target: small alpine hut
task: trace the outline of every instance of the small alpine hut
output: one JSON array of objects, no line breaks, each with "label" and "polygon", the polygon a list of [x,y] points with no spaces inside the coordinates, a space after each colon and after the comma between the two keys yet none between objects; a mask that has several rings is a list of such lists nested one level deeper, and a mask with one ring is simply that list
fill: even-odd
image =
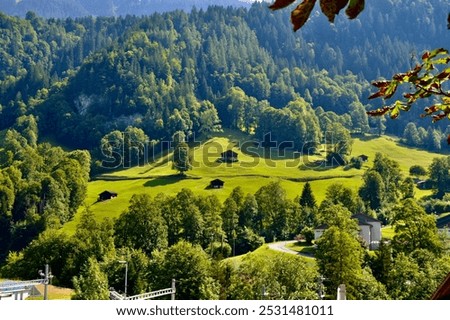
[{"label": "small alpine hut", "polygon": [[104,201],[112,199],[117,197],[118,195],[118,193],[106,190],[101,193],[100,193],[98,197],[98,201]]},{"label": "small alpine hut", "polygon": [[209,188],[215,189],[219,189],[223,188],[224,185],[224,181],[223,181],[219,179],[215,179],[210,182]]},{"label": "small alpine hut", "polygon": [[366,155],[362,154],[357,157],[360,158],[363,162],[367,162],[369,157]]},{"label": "small alpine hut", "polygon": [[235,152],[231,150],[224,151],[226,152],[221,153],[221,161],[224,162],[230,163],[231,162],[237,162],[238,160],[238,154]]}]

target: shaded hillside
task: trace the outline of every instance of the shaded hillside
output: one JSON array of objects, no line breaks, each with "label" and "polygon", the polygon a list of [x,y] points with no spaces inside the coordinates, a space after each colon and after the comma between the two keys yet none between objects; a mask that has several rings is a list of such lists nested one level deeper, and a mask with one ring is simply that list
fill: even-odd
[{"label": "shaded hillside", "polygon": [[[187,13],[180,11],[143,17],[56,19],[44,20],[31,13],[23,20],[0,14],[0,27],[4,36],[0,41],[0,98],[1,110],[0,129],[9,128],[18,116],[31,113],[39,117],[41,136],[52,135],[61,143],[71,146],[93,149],[99,146],[101,138],[114,130],[123,130],[129,126],[141,128],[151,140],[170,140],[174,132],[182,132],[188,137],[217,130],[218,125],[247,132],[256,132],[261,139],[268,131],[279,137],[288,137],[293,130],[300,133],[293,138],[298,148],[307,140],[315,142],[322,136],[315,126],[320,124],[320,131],[326,131],[328,123],[339,122],[348,130],[383,132],[383,123],[368,120],[365,111],[380,105],[367,105],[371,81],[381,76],[386,77],[409,67],[423,50],[446,44],[445,40],[449,35],[445,21],[446,1],[425,1],[406,7],[407,2],[382,0],[369,6],[358,20],[352,21],[340,16],[335,25],[330,25],[323,17],[315,15],[305,29],[297,33],[292,33],[287,12],[270,12],[265,4],[253,5],[250,10],[216,7]],[[432,124],[427,120],[419,120],[420,107],[396,120],[386,122],[387,132],[401,135],[407,123],[413,121],[426,128]],[[310,107],[315,110],[313,132],[305,132],[306,119],[312,117]],[[446,125],[442,123],[433,126],[440,129],[436,136],[441,137]],[[277,119],[289,120],[291,124],[284,127]],[[416,21],[410,25],[403,21]]]},{"label": "shaded hillside", "polygon": [[0,4],[0,10],[8,14],[24,17],[28,11],[32,11],[40,16],[48,18],[57,18],[95,16],[106,16],[145,15],[151,14],[157,12],[164,12],[178,10],[183,10],[189,12],[194,6],[198,9],[205,9],[210,5],[220,6],[249,7],[249,1],[235,0],[132,0],[23,0],[19,2],[12,0],[3,0]]}]

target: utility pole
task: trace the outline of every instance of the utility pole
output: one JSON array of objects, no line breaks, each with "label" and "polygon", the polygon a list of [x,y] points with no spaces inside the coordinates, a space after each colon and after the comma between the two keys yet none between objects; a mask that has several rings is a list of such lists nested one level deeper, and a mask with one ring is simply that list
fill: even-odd
[{"label": "utility pole", "polygon": [[341,284],[341,286],[340,284],[337,290],[337,300],[346,300],[346,288],[345,284]]},{"label": "utility pole", "polygon": [[325,279],[321,274],[320,277],[318,279],[318,295],[320,300],[322,300],[325,296],[323,282]]},{"label": "utility pole", "polygon": [[171,296],[171,300],[175,300],[176,288],[176,280],[174,279],[172,279],[172,283],[171,287],[172,291]]},{"label": "utility pole", "polygon": [[266,288],[264,284],[261,290],[261,300],[265,300],[267,295],[269,294],[266,292]]},{"label": "utility pole", "polygon": [[51,278],[53,277],[50,271],[49,270],[49,265],[47,264],[45,264],[45,271],[39,270],[39,275],[44,278],[44,300],[48,300],[48,285]]},{"label": "utility pole", "polygon": [[119,263],[124,264],[125,264],[125,276],[124,293],[125,298],[127,295],[127,290],[128,282],[127,278],[128,270],[128,261],[122,260],[118,261]]}]

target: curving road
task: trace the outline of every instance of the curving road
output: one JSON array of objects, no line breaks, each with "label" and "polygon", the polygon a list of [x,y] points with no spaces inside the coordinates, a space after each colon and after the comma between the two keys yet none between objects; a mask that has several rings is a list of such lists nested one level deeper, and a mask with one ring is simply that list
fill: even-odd
[{"label": "curving road", "polygon": [[290,249],[286,247],[286,245],[291,243],[295,243],[298,241],[294,240],[289,240],[291,241],[283,241],[271,243],[267,244],[270,249],[286,253],[297,255],[301,255],[301,256],[313,258],[313,255],[305,253],[298,252]]}]

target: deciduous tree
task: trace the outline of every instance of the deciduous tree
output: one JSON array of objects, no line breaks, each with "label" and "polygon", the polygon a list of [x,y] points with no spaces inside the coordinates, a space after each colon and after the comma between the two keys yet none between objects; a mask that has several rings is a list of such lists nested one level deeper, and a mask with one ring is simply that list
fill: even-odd
[{"label": "deciduous tree", "polygon": [[146,194],[140,194],[132,196],[128,209],[119,216],[114,225],[115,235],[115,242],[117,247],[128,247],[136,249],[142,249],[148,256],[155,250],[160,250],[165,249],[168,245],[168,230],[166,222],[155,202]]},{"label": "deciduous tree", "polygon": [[374,210],[377,210],[381,208],[383,199],[383,193],[385,189],[384,186],[383,180],[378,172],[373,170],[368,170],[363,176],[363,184],[359,190],[359,194],[362,199],[369,204],[369,207]]},{"label": "deciduous tree", "polygon": [[450,156],[449,156],[445,158],[434,158],[431,164],[428,169],[430,178],[433,182],[434,186],[436,189],[437,196],[442,198],[446,191],[450,190]]},{"label": "deciduous tree", "polygon": [[192,168],[192,164],[191,157],[189,151],[189,147],[187,143],[183,142],[177,145],[174,150],[173,155],[173,159],[172,168],[178,171],[181,175],[185,175],[185,172],[191,169]]},{"label": "deciduous tree", "polygon": [[187,300],[208,299],[218,299],[219,289],[218,283],[212,277],[212,265],[210,259],[200,246],[191,244],[182,240],[179,243],[163,251],[155,252],[150,267],[149,279],[152,286],[155,290],[169,287],[173,278],[177,281],[177,299]]},{"label": "deciduous tree", "polygon": [[327,287],[329,290],[328,294],[334,296],[338,286],[344,283],[347,287],[347,293],[349,298],[354,297],[353,289],[352,285],[356,283],[356,279],[362,274],[362,248],[355,236],[345,230],[341,230],[338,226],[330,226],[317,241],[316,257],[320,272],[327,280]]},{"label": "deciduous tree", "polygon": [[409,198],[405,200],[399,205],[394,207],[392,224],[396,233],[393,239],[393,245],[396,251],[408,253],[418,249],[425,249],[438,255],[442,250],[442,244],[439,238],[437,229],[435,219],[432,215],[428,215],[420,205],[418,205],[414,199]]},{"label": "deciduous tree", "polygon": [[75,289],[75,295],[71,298],[74,300],[109,300],[109,291],[108,280],[106,274],[101,270],[100,265],[93,257],[89,257],[85,264],[83,266],[80,272],[80,276],[75,276],[73,280],[73,284]]}]

